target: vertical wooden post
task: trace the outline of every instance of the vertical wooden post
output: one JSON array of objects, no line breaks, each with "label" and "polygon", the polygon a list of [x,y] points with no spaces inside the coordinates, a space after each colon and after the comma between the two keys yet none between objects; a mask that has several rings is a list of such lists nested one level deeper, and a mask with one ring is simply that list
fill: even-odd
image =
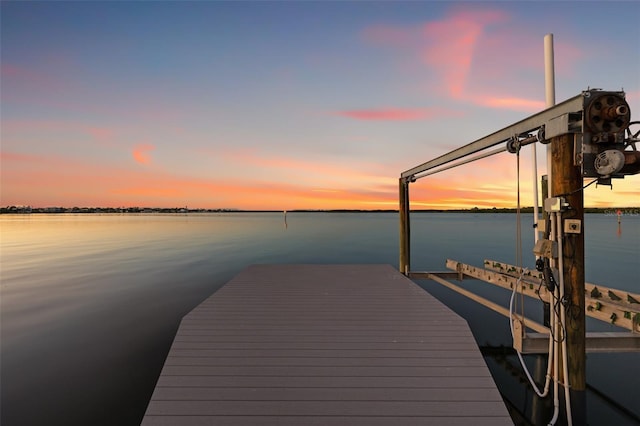
[{"label": "vertical wooden post", "polygon": [[409,180],[401,177],[399,180],[399,212],[400,230],[399,228],[400,240],[399,269],[400,273],[407,274],[410,270],[410,244],[409,199]]},{"label": "vertical wooden post", "polygon": [[[585,334],[584,239],[584,226],[581,227],[583,231],[578,234],[565,234],[563,241],[563,252],[558,255],[563,257],[563,271],[559,271],[563,277],[565,289],[565,298],[567,302],[564,308],[566,313],[567,349],[571,407],[573,424],[580,425],[587,424],[586,417],[586,367]],[[553,197],[562,195],[569,205],[568,209],[562,213],[563,224],[567,218],[579,220],[584,225],[584,216],[583,178],[579,166],[574,165],[574,134],[566,134],[552,138],[551,143],[552,170],[551,193]]]},{"label": "vertical wooden post", "polygon": [[[547,198],[549,194],[548,187],[548,176],[544,174],[541,178],[541,184],[542,198],[543,200]],[[546,224],[549,214],[543,207],[542,216],[542,218],[545,222]],[[545,228],[544,232],[543,232],[541,237],[547,239],[549,238],[549,229]],[[544,203],[543,201],[543,205],[544,207]]]}]

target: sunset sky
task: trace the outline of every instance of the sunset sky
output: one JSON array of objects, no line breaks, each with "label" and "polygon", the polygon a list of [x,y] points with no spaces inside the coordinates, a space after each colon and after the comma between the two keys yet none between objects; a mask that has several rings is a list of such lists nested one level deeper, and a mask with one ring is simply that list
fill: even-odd
[{"label": "sunset sky", "polygon": [[[544,109],[543,37],[554,33],[558,103],[588,89],[625,90],[634,120],[640,120],[640,2],[453,2],[403,1],[212,2],[1,2],[1,205],[62,206],[126,206],[261,209],[397,209],[399,173]],[[505,153],[423,179],[411,185],[412,208],[509,207],[516,205],[516,156]],[[640,206],[640,175],[614,181],[613,188],[593,185],[585,190],[585,205],[599,207]],[[522,205],[532,205],[531,147],[526,147],[521,156]],[[538,174],[546,172],[545,146],[538,146]]]}]

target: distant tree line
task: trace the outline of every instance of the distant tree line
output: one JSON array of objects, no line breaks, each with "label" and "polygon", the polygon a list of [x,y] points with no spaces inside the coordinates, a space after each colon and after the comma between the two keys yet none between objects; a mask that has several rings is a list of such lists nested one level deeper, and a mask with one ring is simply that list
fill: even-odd
[{"label": "distant tree line", "polygon": [[6,207],[0,207],[0,214],[41,213],[72,213],[76,214],[93,213],[191,213],[224,212],[228,212],[239,211],[236,209],[189,209],[185,207],[162,208],[152,207],[154,208],[144,207],[55,207],[42,207],[20,206],[8,206]]},{"label": "distant tree line", "polygon": [[[104,214],[109,213],[158,213],[167,214],[176,213],[180,214],[191,213],[208,213],[241,212],[253,213],[268,212],[283,212],[279,210],[244,210],[232,208],[208,209],[189,209],[185,207],[161,208],[155,207],[151,208],[147,207],[44,207],[19,206],[0,207],[0,214],[15,214],[48,213],[52,214],[69,213],[77,214],[92,213]],[[517,213],[517,208],[482,208],[474,207],[469,209],[427,209],[411,210],[412,213]],[[393,213],[399,210],[329,209],[299,209],[288,211],[292,213],[309,213],[314,212],[337,213]],[[623,215],[640,215],[640,208],[636,207],[604,208],[584,207],[584,213],[593,213],[616,214],[619,210]],[[521,213],[533,213],[533,207],[524,207],[520,209]],[[539,208],[541,213],[544,208]]]}]

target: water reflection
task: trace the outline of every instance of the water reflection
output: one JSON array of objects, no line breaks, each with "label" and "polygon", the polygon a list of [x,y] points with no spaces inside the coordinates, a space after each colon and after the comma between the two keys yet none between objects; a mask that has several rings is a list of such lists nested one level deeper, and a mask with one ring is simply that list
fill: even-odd
[{"label": "water reflection", "polygon": [[[553,415],[553,399],[552,394],[542,399],[533,391],[520,365],[513,348],[504,346],[481,346],[480,349],[495,380],[498,384],[502,396],[515,424],[531,426],[546,426]],[[597,386],[587,383],[586,392],[590,424],[640,425],[640,416],[636,413]],[[534,380],[540,388],[544,384],[548,358],[546,355],[526,355],[525,360],[533,373]],[[566,418],[560,409],[560,416],[556,425],[566,424]],[[596,413],[606,409],[608,409],[606,417]],[[561,398],[560,405],[565,405]]]},{"label": "water reflection", "polygon": [[[288,213],[277,212],[170,215],[2,215],[0,309],[2,334],[1,425],[132,425],[139,424],[181,317],[248,265],[254,263],[380,263],[397,264],[397,214],[351,213]],[[417,269],[442,271],[446,257],[479,265],[485,257],[514,263],[514,215],[424,214],[412,218],[413,262]],[[640,216],[625,216],[625,232],[616,238],[611,231],[611,216],[586,215],[585,224],[587,279],[593,283],[611,284],[637,292],[638,281],[634,279],[640,238]],[[590,354],[587,360],[589,380],[625,406],[637,410],[637,392],[625,366],[637,365],[637,354]],[[468,320],[480,345],[510,345],[509,325],[504,318],[450,294],[436,284],[426,282],[422,285]],[[532,392],[501,363],[488,356],[487,362],[504,396],[525,413],[535,412]],[[591,424],[636,424],[599,399],[588,395]],[[487,296],[507,307],[509,296],[489,290]],[[524,235],[524,247],[533,244]],[[599,331],[608,331],[610,326],[604,323]]]}]

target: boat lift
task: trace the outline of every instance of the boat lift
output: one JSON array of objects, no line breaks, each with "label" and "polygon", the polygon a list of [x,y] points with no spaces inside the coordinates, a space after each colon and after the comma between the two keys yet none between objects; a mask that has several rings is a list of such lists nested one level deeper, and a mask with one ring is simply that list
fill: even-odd
[{"label": "boat lift", "polygon": [[[640,121],[631,121],[631,112],[623,91],[609,91],[589,89],[571,98],[491,134],[401,173],[399,184],[400,245],[399,270],[410,278],[433,280],[510,318],[515,349],[520,353],[543,353],[555,346],[554,368],[549,364],[548,372],[553,370],[556,396],[559,381],[564,383],[568,419],[576,424],[586,424],[586,352],[640,351],[640,295],[592,284],[584,284],[584,179],[592,178],[591,182],[610,186],[613,180],[640,173],[640,153],[637,149],[640,131],[633,133],[632,126],[639,125]],[[540,219],[535,208],[535,239],[536,271],[528,271],[520,265],[510,265],[486,259],[482,268],[478,268],[452,260],[446,262],[450,272],[424,272],[411,270],[410,235],[410,185],[420,179],[465,164],[503,152],[518,154],[523,146],[538,143],[547,145],[549,178],[544,207],[545,218]],[[456,285],[446,279],[467,279],[481,280],[529,296],[537,298],[553,306],[551,324],[543,325],[515,314],[511,306],[507,309]],[[626,328],[629,332],[585,333],[585,319],[586,315]],[[558,358],[562,358],[564,378],[560,375]],[[559,332],[563,341],[554,341]],[[564,322],[569,314],[572,321]],[[557,418],[557,409],[551,423]],[[545,395],[549,385],[547,380]]]}]

